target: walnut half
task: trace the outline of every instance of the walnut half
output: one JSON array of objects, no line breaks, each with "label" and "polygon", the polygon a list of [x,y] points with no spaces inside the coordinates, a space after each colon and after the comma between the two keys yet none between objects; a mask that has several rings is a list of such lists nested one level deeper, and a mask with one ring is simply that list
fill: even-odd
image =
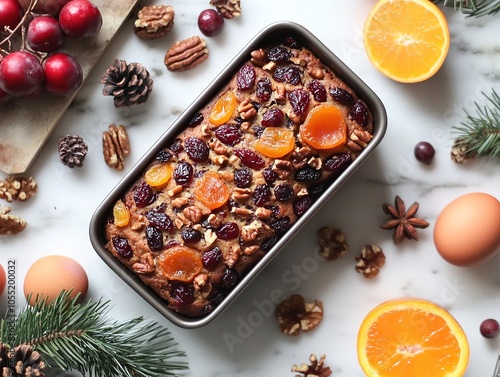
[{"label": "walnut half", "polygon": [[357,272],[362,273],[365,278],[372,278],[378,275],[380,269],[385,263],[386,258],[381,248],[376,245],[365,245],[362,249],[360,255],[355,257],[356,263],[355,268]]},{"label": "walnut half", "polygon": [[317,238],[320,249],[319,254],[327,260],[329,261],[337,259],[343,256],[348,252],[348,248],[345,235],[339,229],[332,227],[325,226],[320,229],[317,233]]},{"label": "walnut half", "polygon": [[279,325],[280,331],[287,335],[297,336],[302,332],[306,332],[311,330],[318,326],[323,317],[323,305],[321,301],[316,300],[312,303],[306,303],[303,297],[298,294],[293,294],[287,299],[278,304],[275,311],[275,315]]}]

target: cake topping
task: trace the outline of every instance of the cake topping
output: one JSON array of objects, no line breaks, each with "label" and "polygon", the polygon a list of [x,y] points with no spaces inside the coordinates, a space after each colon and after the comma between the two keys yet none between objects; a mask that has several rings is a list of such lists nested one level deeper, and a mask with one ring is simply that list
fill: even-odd
[{"label": "cake topping", "polygon": [[184,282],[190,282],[201,271],[202,265],[202,260],[200,254],[194,250],[183,246],[174,246],[161,254],[157,261],[158,269],[169,279]]}]

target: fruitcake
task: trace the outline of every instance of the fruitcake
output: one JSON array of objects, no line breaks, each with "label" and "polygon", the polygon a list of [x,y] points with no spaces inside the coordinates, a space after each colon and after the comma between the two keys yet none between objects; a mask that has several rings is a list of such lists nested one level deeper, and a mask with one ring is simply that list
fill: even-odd
[{"label": "fruitcake", "polygon": [[168,145],[163,145],[135,183],[116,202],[106,225],[107,249],[162,298],[171,309],[183,316],[192,318],[204,316],[214,310],[241,279],[277,242],[297,220],[360,153],[373,137],[373,116],[365,102],[344,82],[309,50],[290,37],[281,42],[253,51],[217,95],[203,107],[193,111],[193,117]]}]

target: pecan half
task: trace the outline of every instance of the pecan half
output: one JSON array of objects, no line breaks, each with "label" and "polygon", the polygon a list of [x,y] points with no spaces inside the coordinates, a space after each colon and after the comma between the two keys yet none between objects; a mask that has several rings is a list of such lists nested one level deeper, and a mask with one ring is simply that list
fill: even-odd
[{"label": "pecan half", "polygon": [[239,17],[241,15],[241,11],[240,0],[211,0],[209,5],[215,6],[221,15],[226,19],[231,19]]},{"label": "pecan half", "polygon": [[175,43],[166,53],[164,60],[165,65],[169,71],[185,71],[193,68],[205,61],[208,57],[208,49],[206,45],[206,41],[198,36],[194,36],[185,40]]},{"label": "pecan half", "polygon": [[350,134],[350,139],[347,143],[348,147],[355,152],[359,152],[363,150],[365,148],[372,138],[372,134],[368,131],[359,129],[355,129],[351,135]]},{"label": "pecan half", "polygon": [[356,262],[355,270],[360,273],[362,273],[365,278],[372,278],[378,275],[380,269],[385,263],[386,258],[381,248],[376,245],[367,245],[362,248],[360,255],[355,257]]},{"label": "pecan half", "polygon": [[298,294],[293,294],[287,299],[278,304],[275,310],[275,315],[281,331],[287,335],[297,336],[302,332],[306,332],[311,330],[318,326],[323,317],[323,305],[321,301],[316,300],[312,303],[306,303],[303,297]]},{"label": "pecan half", "polygon": [[150,5],[148,6],[144,6],[138,13],[138,17],[134,24],[134,32],[139,38],[146,39],[154,39],[159,38],[170,32],[173,27],[175,14],[173,6],[159,5]]},{"label": "pecan half", "polygon": [[117,126],[113,124],[109,126],[109,130],[103,133],[103,153],[105,161],[107,165],[120,171],[124,169],[124,163],[125,157],[129,156],[130,152],[130,145],[128,135],[124,126],[122,125]]}]

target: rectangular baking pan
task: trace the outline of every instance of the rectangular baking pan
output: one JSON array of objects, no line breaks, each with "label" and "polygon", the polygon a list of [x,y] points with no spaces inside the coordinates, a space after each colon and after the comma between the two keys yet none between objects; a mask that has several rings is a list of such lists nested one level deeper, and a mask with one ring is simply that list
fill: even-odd
[{"label": "rectangular baking pan", "polygon": [[[387,125],[387,118],[384,106],[376,94],[319,40],[300,24],[283,21],[270,24],[258,33],[179,117],[107,196],[96,210],[90,222],[90,240],[97,253],[108,266],[152,306],[175,325],[185,328],[198,328],[211,322],[221,314],[228,306],[291,239],[314,214],[354,172],[374,150],[383,138]],[[259,48],[283,41],[287,37],[293,37],[302,45],[310,50],[354,91],[367,105],[373,115],[373,139],[363,151],[315,202],[305,215],[300,218],[277,243],[242,279],[217,308],[205,317],[199,318],[190,318],[180,315],[168,308],[166,302],[129,270],[106,249],[105,226],[114,204],[134,183],[139,178],[155,155],[171,141],[200,109],[204,106],[226,85],[242,64],[248,60],[251,52]]]}]

